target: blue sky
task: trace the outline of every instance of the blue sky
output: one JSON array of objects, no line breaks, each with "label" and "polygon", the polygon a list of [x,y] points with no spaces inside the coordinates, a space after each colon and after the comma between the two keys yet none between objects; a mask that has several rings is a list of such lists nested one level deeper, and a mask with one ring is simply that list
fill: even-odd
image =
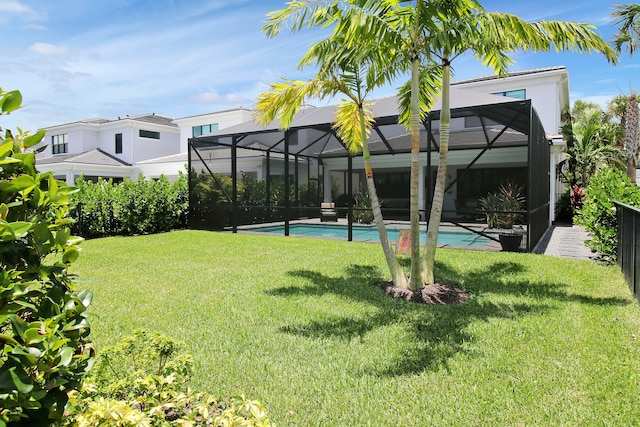
[{"label": "blue sky", "polygon": [[[0,127],[34,129],[96,117],[114,119],[120,116],[152,113],[177,118],[241,106],[251,108],[257,95],[281,77],[307,79],[312,76],[312,69],[301,73],[295,65],[318,35],[312,32],[288,33],[269,39],[260,30],[267,12],[285,7],[285,0],[237,0],[233,2],[182,0],[0,0],[0,86],[5,90],[19,89],[23,94],[25,108],[10,115],[0,117]],[[583,98],[604,104],[612,96],[640,89],[640,54],[633,58],[624,53],[618,66],[613,67],[600,55],[518,53],[514,55],[516,63],[511,69],[518,70],[563,65],[568,68],[572,101]],[[530,21],[555,19],[585,22],[596,25],[602,37],[610,41],[616,31],[610,17],[614,1],[592,0],[569,2],[554,0],[514,0],[510,1],[484,0],[485,9],[514,13]],[[454,63],[456,80],[490,74],[471,57],[462,57]],[[395,86],[379,90],[378,96],[393,94]]]}]

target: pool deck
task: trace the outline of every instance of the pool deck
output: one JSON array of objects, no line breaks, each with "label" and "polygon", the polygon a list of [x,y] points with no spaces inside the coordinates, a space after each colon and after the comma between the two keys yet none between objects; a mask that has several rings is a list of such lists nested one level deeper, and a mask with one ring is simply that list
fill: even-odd
[{"label": "pool deck", "polygon": [[534,249],[534,253],[563,258],[586,260],[593,260],[597,259],[596,254],[592,253],[590,249],[586,247],[585,242],[589,237],[588,233],[583,229],[577,225],[563,224],[553,224],[545,233]]}]

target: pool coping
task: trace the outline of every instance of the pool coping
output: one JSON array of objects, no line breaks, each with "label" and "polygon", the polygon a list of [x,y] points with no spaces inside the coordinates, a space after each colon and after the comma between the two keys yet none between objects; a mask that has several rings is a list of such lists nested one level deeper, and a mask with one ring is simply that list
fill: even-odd
[{"label": "pool coping", "polygon": [[[253,224],[238,226],[237,231],[241,233],[284,237],[284,234],[278,234],[271,232],[258,231],[253,229],[274,226],[282,226],[286,223],[283,221],[272,222],[259,224]],[[475,246],[448,244],[438,244],[438,248],[445,248],[490,251],[502,251],[501,245],[497,242],[490,240],[486,245],[480,246]],[[306,219],[293,220],[288,223],[291,225],[301,224],[306,225],[325,225],[330,226],[337,225],[348,226],[348,222],[346,218],[340,218],[334,223],[328,224],[320,221],[316,218]],[[410,225],[409,221],[392,220],[385,220],[385,226],[389,228],[393,227],[410,229]],[[317,239],[347,241],[345,238],[329,236],[295,235],[291,235],[288,237]],[[479,231],[495,233],[497,230],[489,230],[485,224],[471,223],[463,224],[468,227]],[[444,223],[440,225],[440,231],[460,232],[461,227]],[[369,243],[381,243],[376,239],[360,239],[354,238],[352,242]],[[426,232],[426,222],[420,221],[421,232]],[[363,224],[353,223],[353,226],[360,226],[375,227],[375,224]],[[230,230],[224,230],[229,232]]]}]

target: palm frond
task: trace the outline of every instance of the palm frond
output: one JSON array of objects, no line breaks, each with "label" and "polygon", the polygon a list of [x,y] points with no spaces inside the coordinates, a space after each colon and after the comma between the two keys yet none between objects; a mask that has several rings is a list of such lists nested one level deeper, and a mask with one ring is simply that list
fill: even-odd
[{"label": "palm frond", "polygon": [[271,85],[272,91],[259,94],[255,107],[254,119],[264,126],[276,119],[279,121],[281,128],[286,129],[290,126],[295,116],[307,98],[317,96],[322,96],[324,92],[322,83],[315,80],[308,81],[290,80],[284,79],[279,83],[275,83]]},{"label": "palm frond", "polygon": [[287,3],[286,8],[270,12],[267,14],[265,23],[261,30],[269,37],[273,37],[277,35],[282,31],[287,29],[293,32],[299,31],[305,28],[313,28],[317,27],[326,28],[340,19],[341,13],[340,2],[337,0],[292,0]]},{"label": "palm frond", "polygon": [[[369,103],[360,106],[351,102],[343,102],[337,107],[336,116],[336,120],[334,126],[338,135],[345,143],[347,147],[352,154],[360,151],[365,141],[362,137],[368,138],[370,134],[375,119]],[[364,130],[362,127],[361,117],[364,117]]]},{"label": "palm frond", "polygon": [[619,31],[614,38],[613,42],[615,47],[618,52],[621,52],[623,45],[627,44],[627,49],[630,55],[633,55],[640,45],[640,4],[620,4],[615,5],[616,9],[612,14],[615,19],[614,23],[619,26],[618,29]]},{"label": "palm frond", "polygon": [[[441,93],[442,85],[442,69],[436,64],[431,64],[421,68],[420,83],[420,93],[419,97],[420,109],[420,120],[423,122],[427,115],[432,109]],[[411,82],[409,80],[400,87],[398,96],[400,113],[398,121],[408,129],[411,129],[411,113],[410,109],[411,101]]]}]

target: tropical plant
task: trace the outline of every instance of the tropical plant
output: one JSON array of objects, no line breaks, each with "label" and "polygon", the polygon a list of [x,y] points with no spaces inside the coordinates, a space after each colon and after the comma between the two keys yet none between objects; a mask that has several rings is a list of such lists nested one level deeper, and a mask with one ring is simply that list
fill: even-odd
[{"label": "tropical plant", "polygon": [[582,187],[588,186],[590,180],[597,170],[607,164],[619,167],[624,167],[624,153],[611,143],[611,133],[607,125],[610,119],[598,106],[589,106],[583,109],[581,104],[571,114],[576,116],[563,126],[562,132],[567,142],[567,170],[566,177],[569,181]]},{"label": "tropical plant", "polygon": [[[341,33],[335,33],[330,37],[315,44],[300,62],[301,68],[315,63],[318,68],[317,76],[309,82],[285,80],[281,83],[272,85],[272,91],[260,94],[257,104],[257,119],[264,124],[270,123],[274,118],[278,118],[283,129],[287,129],[306,99],[331,97],[340,94],[347,98],[337,107],[335,127],[338,135],[346,143],[351,155],[362,150],[365,167],[365,175],[374,218],[383,251],[395,286],[407,287],[407,279],[392,248],[384,223],[373,176],[368,140],[374,119],[368,97],[372,90],[393,78],[393,69],[387,66],[393,59],[393,52],[382,50],[370,39],[356,46],[349,46]],[[305,24],[306,14],[300,15],[299,6],[307,2],[294,2],[286,9],[270,13],[267,23],[263,29],[270,36],[278,34],[283,24],[291,20],[294,29],[298,29]]]},{"label": "tropical plant", "polygon": [[440,157],[425,249],[423,257],[422,280],[425,285],[435,282],[433,277],[438,230],[441,217],[445,189],[450,116],[450,83],[451,63],[462,54],[470,52],[498,75],[504,75],[513,61],[506,53],[522,49],[534,51],[571,50],[579,52],[594,51],[604,53],[610,61],[616,62],[617,57],[614,51],[595,33],[590,25],[556,21],[544,21],[529,23],[516,16],[502,13],[486,12],[478,2],[471,1],[459,16],[445,12],[446,1],[440,5],[439,14],[432,18],[436,25],[429,33],[426,45],[430,47],[431,57],[440,64],[442,76],[442,101],[440,131]]},{"label": "tropical plant", "polygon": [[523,187],[512,181],[508,181],[500,186],[497,193],[491,193],[484,197],[479,199],[479,203],[485,213],[487,220],[488,228],[497,228],[512,229],[515,223],[522,218],[521,211],[524,205],[525,199],[523,195]]},{"label": "tropical plant", "polygon": [[[437,63],[438,69],[429,73],[436,88],[442,85],[442,105],[440,117],[440,155],[425,247],[420,268],[415,268],[413,256],[410,288],[414,289],[434,282],[435,253],[445,189],[450,120],[450,86],[451,64],[456,58],[469,51],[499,75],[504,75],[512,61],[507,53],[522,49],[534,51],[569,50],[580,52],[595,51],[604,53],[611,62],[617,61],[617,55],[594,31],[593,26],[568,22],[548,21],[529,23],[513,15],[488,12],[475,0],[449,0],[426,2],[418,0],[414,6],[410,4],[402,8],[389,8],[388,12],[392,18],[386,21],[379,19],[379,1],[361,2],[362,8],[356,11],[362,15],[367,15],[372,19],[351,19],[347,21],[350,36],[353,43],[372,37],[388,51],[406,51],[410,53],[412,76],[411,90],[401,90],[403,112],[410,111],[413,132],[420,123],[416,118],[417,107],[432,104],[431,92],[423,90],[431,85],[421,85],[419,97],[415,79],[420,55],[428,60],[425,68],[433,70],[433,65]],[[412,221],[412,243],[418,232]],[[412,192],[412,207],[418,194]],[[398,69],[405,70],[407,64],[400,64]],[[416,276],[419,271],[421,282]]]},{"label": "tropical plant", "polygon": [[598,253],[603,261],[611,263],[616,262],[617,240],[617,219],[614,201],[618,201],[633,206],[640,207],[640,189],[628,179],[622,170],[607,167],[600,170],[593,178],[589,186],[585,191],[586,195],[582,206],[577,212],[575,219],[576,223],[582,226],[589,232],[591,237],[586,243],[592,251]]},{"label": "tropical plant", "polygon": [[365,189],[361,189],[361,190],[355,197],[355,202],[354,209],[352,213],[352,220],[357,223],[365,224],[369,224],[374,221],[374,216],[371,207],[371,198],[368,193]]},{"label": "tropical plant", "polygon": [[[79,388],[93,361],[94,351],[89,340],[88,307],[93,296],[89,290],[77,293],[69,268],[78,257],[80,238],[71,236],[70,197],[76,190],[62,182],[55,180],[51,172],[37,173],[34,148],[44,137],[44,130],[31,135],[18,129],[15,135],[7,129],[0,139],[0,305],[0,425],[43,425],[58,424],[63,418],[69,394]],[[0,88],[0,115],[10,113],[20,108],[22,97],[19,91],[4,92]]]},{"label": "tropical plant", "polygon": [[612,13],[619,30],[614,39],[614,45],[618,52],[621,52],[625,44],[630,55],[631,55],[637,50],[640,45],[640,4],[617,4],[615,6],[616,10]]},{"label": "tropical plant", "polygon": [[632,91],[628,99],[625,112],[625,120],[624,133],[625,149],[627,161],[627,175],[630,179],[632,183],[636,184],[636,173],[638,158],[638,150],[640,146],[640,116],[638,104],[637,94]]},{"label": "tropical plant", "polygon": [[[386,65],[396,68],[386,76],[392,77],[400,72],[411,71],[411,82],[401,88],[401,121],[411,123],[412,135],[412,154],[416,147],[420,117],[434,102],[438,89],[442,84],[442,102],[440,126],[440,156],[424,254],[421,261],[416,251],[412,251],[411,281],[408,287],[415,289],[434,282],[435,253],[444,197],[450,122],[450,84],[451,62],[461,55],[469,51],[499,75],[504,75],[512,61],[506,53],[522,49],[534,51],[563,50],[603,52],[611,62],[617,59],[615,52],[595,33],[591,25],[552,21],[529,23],[513,15],[486,12],[476,0],[445,0],[425,2],[417,0],[414,7],[410,2],[403,6],[397,0],[323,1],[295,1],[289,2],[288,15],[280,12],[272,16],[280,26],[283,17],[293,18],[293,28],[325,26],[336,23],[333,35],[342,34],[348,47],[359,46],[359,51],[366,59],[368,46],[375,45],[373,52],[385,51],[394,59]],[[418,173],[417,162],[412,155],[412,185],[411,197],[412,243],[416,241],[419,233],[416,220],[418,192],[414,188]]]}]

